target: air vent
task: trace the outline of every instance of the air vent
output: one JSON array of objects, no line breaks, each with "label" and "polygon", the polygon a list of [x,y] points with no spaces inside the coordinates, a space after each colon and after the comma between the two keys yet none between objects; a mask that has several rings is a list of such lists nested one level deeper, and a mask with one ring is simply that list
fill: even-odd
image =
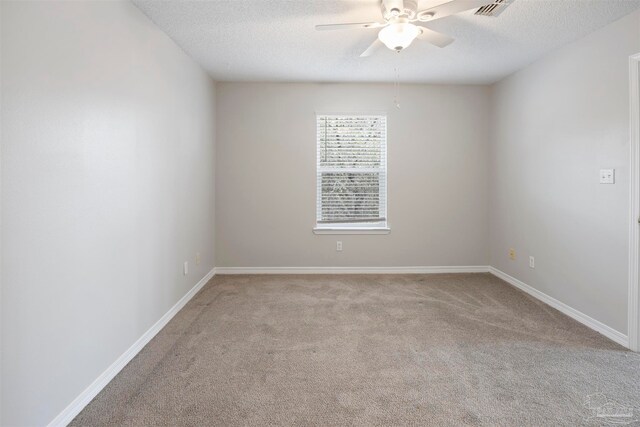
[{"label": "air vent", "polygon": [[494,3],[489,4],[481,7],[474,13],[477,15],[495,17],[501,14],[514,0],[495,0]]}]

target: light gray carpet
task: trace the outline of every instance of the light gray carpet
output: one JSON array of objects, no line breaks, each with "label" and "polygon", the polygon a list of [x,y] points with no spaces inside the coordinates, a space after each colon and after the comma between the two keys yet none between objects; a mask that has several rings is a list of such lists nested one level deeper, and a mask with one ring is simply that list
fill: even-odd
[{"label": "light gray carpet", "polygon": [[[216,276],[73,421],[72,425],[192,426],[339,425],[602,425],[614,421],[629,421],[640,417],[640,357],[488,274],[458,274],[452,275]],[[635,409],[634,417],[601,417],[617,404]]]}]

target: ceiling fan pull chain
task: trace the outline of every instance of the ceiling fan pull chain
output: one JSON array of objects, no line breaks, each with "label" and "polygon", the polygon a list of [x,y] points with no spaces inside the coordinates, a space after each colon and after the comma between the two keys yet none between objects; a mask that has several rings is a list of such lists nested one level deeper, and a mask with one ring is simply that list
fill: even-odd
[{"label": "ceiling fan pull chain", "polygon": [[394,103],[397,109],[400,109],[399,97],[400,85],[399,67],[395,67],[394,69],[395,73],[394,92],[395,92],[394,97]]}]

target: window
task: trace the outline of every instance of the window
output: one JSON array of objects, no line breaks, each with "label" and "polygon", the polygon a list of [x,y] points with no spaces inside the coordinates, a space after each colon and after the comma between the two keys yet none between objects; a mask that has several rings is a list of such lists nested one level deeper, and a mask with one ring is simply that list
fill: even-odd
[{"label": "window", "polygon": [[388,232],[386,213],[386,132],[386,115],[317,115],[317,196],[316,233],[340,233],[359,232],[384,233]]}]

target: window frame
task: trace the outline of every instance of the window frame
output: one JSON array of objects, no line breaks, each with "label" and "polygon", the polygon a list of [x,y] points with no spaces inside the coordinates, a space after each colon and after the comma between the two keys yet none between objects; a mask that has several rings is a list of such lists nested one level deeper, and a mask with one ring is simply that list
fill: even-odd
[{"label": "window frame", "polygon": [[[323,113],[317,112],[315,116],[316,120],[316,202],[316,217],[315,226],[313,229],[314,234],[390,234],[388,214],[388,118],[387,112],[353,113]],[[322,199],[321,192],[321,187],[318,183],[321,168],[320,165],[320,159],[321,145],[318,136],[318,119],[323,116],[340,117],[340,116],[351,117],[384,117],[384,168],[375,168],[376,172],[383,170],[384,178],[380,183],[380,193],[384,194],[384,198],[381,202],[380,210],[381,216],[385,220],[380,222],[340,223],[319,223],[319,213],[322,209],[320,204]]]}]

